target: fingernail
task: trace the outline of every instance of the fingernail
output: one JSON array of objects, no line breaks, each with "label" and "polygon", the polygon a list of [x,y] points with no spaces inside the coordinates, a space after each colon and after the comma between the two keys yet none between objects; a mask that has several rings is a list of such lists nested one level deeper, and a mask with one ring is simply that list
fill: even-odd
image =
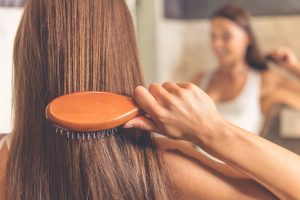
[{"label": "fingernail", "polygon": [[134,128],[134,125],[132,124],[125,124],[124,123],[123,128]]}]

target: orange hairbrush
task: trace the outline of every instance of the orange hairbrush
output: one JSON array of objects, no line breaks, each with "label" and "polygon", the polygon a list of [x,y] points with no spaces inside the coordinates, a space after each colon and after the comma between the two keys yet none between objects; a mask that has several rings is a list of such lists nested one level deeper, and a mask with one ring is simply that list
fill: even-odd
[{"label": "orange hairbrush", "polygon": [[83,139],[100,138],[108,135],[112,135],[116,133],[118,129],[118,127],[131,119],[141,114],[141,110],[137,106],[130,97],[107,92],[79,92],[77,93],[73,93],[61,96],[51,101],[46,108],[46,118],[53,123],[57,133],[61,135],[65,135],[69,138],[74,139]]}]

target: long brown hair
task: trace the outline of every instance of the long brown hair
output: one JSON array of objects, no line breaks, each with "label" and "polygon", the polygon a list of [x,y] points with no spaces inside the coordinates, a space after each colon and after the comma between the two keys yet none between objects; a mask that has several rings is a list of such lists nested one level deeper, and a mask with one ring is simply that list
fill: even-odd
[{"label": "long brown hair", "polygon": [[95,199],[169,199],[169,191],[155,144],[150,134],[133,129],[129,131],[121,129],[118,134],[98,140],[82,141],[64,139],[56,134],[51,125],[45,118],[44,113],[47,104],[54,98],[67,93],[92,90],[113,92],[125,95],[131,95],[134,88],[143,84],[137,53],[133,24],[125,0],[27,0],[21,22],[16,36],[14,48],[14,124],[10,156],[7,166],[7,199],[18,200],[49,199],[68,199],[72,200]]},{"label": "long brown hair", "polygon": [[268,67],[264,58],[259,48],[252,28],[250,22],[250,14],[246,10],[239,6],[231,3],[232,4],[227,4],[224,6],[215,11],[212,16],[212,19],[215,18],[219,17],[228,19],[233,22],[240,26],[248,35],[250,39],[250,43],[247,49],[245,59],[247,64],[252,68],[258,70],[264,70],[268,69]]}]

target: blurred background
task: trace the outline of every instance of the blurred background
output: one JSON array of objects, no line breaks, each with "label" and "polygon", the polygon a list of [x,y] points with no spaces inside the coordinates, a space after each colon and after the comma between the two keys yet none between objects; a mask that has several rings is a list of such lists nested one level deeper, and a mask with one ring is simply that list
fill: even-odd
[{"label": "blurred background", "polygon": [[171,80],[178,81],[190,80],[199,70],[206,70],[209,68],[217,67],[217,62],[213,53],[210,49],[210,35],[209,18],[214,10],[229,2],[233,2],[256,14],[252,19],[252,24],[262,51],[268,51],[281,46],[290,46],[299,56],[300,50],[300,41],[298,37],[300,33],[300,2],[296,0],[283,1],[277,0],[258,0],[254,1],[246,0],[234,0],[230,1],[222,0],[136,0],[137,9],[136,11],[138,30],[138,35],[141,52],[142,63],[145,68],[147,82]]},{"label": "blurred background", "polygon": [[[189,81],[198,73],[202,71],[207,71],[218,66],[215,56],[210,47],[210,25],[209,18],[213,11],[225,4],[232,2],[248,10],[253,15],[251,22],[260,47],[263,52],[267,52],[283,46],[288,47],[294,51],[299,58],[300,56],[300,1],[296,0],[256,0],[254,1],[246,0],[137,0],[126,0],[133,16],[135,25],[141,60],[145,76],[146,85],[152,82],[157,82],[161,83],[168,80],[177,82],[184,81]],[[0,133],[7,133],[11,131],[11,108],[12,56],[13,42],[17,27],[21,17],[24,1],[20,0],[0,0],[0,117]],[[270,140],[288,148],[295,152],[300,153],[300,130],[299,123],[300,115],[297,110],[279,106],[265,121],[260,134]],[[285,135],[286,132],[296,133],[293,136]]]},{"label": "blurred background", "polygon": [[0,92],[1,90],[0,99],[0,133],[7,133],[11,131],[11,121],[12,93],[11,89],[12,83],[12,56],[14,37],[16,33],[18,25],[20,21],[22,12],[23,1],[17,0],[12,1],[8,0],[0,0]]}]

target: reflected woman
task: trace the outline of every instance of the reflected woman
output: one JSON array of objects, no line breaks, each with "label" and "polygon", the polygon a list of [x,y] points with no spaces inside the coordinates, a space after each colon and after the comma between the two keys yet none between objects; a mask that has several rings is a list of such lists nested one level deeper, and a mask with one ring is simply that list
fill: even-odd
[{"label": "reflected woman", "polygon": [[219,67],[215,70],[205,73],[198,74],[193,81],[208,93],[211,98],[216,102],[217,108],[223,117],[233,123],[253,133],[259,134],[262,128],[265,116],[270,112],[275,105],[283,104],[300,110],[300,82],[290,80],[284,76],[268,69],[265,59],[259,49],[254,33],[250,24],[250,16],[248,12],[242,8],[233,4],[229,4],[221,8],[214,13],[211,19],[211,46],[219,62]]},{"label": "reflected woman", "polygon": [[[82,91],[107,91],[132,96],[135,88],[143,83],[138,57],[132,20],[125,0],[27,0],[21,22],[16,36],[14,50],[14,119],[13,132],[0,141],[0,199],[11,200],[135,200],[200,199],[276,199],[274,195],[264,186],[252,179],[246,174],[224,164],[214,162],[192,148],[170,139],[156,138],[147,131],[142,131],[132,127],[128,129],[120,128],[117,134],[97,140],[70,140],[57,135],[51,124],[46,120],[44,112],[47,105],[52,99],[65,94]],[[155,91],[155,84],[151,90]]]}]

